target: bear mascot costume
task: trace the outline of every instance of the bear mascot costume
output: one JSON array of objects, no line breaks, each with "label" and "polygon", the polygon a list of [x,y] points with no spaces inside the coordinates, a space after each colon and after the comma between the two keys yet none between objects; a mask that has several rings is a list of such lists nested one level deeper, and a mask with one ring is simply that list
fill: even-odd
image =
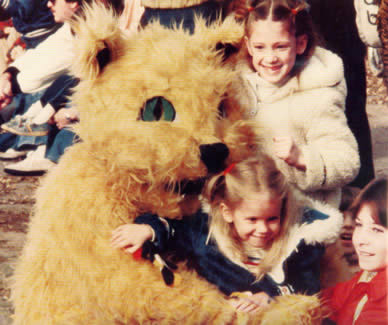
[{"label": "bear mascot costume", "polygon": [[178,27],[169,31],[155,22],[130,38],[125,38],[120,31],[117,20],[108,10],[96,5],[85,11],[85,16],[74,23],[75,51],[74,74],[81,79],[72,100],[80,112],[81,120],[75,129],[81,141],[72,146],[64,155],[59,163],[45,178],[37,193],[37,201],[30,222],[25,246],[15,271],[12,295],[15,310],[14,319],[15,325],[168,324],[227,324],[270,323],[281,315],[284,324],[318,322],[321,316],[318,297],[298,295],[278,298],[267,311],[253,315],[236,312],[217,288],[183,265],[176,272],[176,281],[170,285],[166,284],[158,267],[146,259],[138,259],[110,246],[111,232],[118,226],[132,221],[140,214],[147,212],[178,219],[198,208],[201,183],[210,173],[219,172],[232,162],[241,160],[257,146],[256,132],[249,122],[237,120],[238,108],[223,114],[223,102],[233,76],[233,70],[225,59],[226,44],[237,44],[242,38],[243,28],[231,18],[210,26],[199,20],[194,34],[190,35]]}]

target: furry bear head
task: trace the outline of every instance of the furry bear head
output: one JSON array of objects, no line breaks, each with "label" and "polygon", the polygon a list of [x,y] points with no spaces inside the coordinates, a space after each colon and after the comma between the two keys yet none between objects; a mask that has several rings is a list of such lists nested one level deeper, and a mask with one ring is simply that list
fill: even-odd
[{"label": "furry bear head", "polygon": [[[242,39],[243,27],[231,18],[208,26],[203,20],[197,19],[195,34],[190,34],[178,26],[172,31],[155,22],[131,37],[124,37],[118,25],[118,19],[105,9],[97,5],[85,11],[84,19],[76,21],[73,27],[77,39],[75,43],[76,51],[73,73],[81,79],[73,100],[81,115],[81,121],[76,129],[83,142],[88,145],[93,160],[104,165],[111,175],[124,179],[129,178],[146,187],[148,192],[159,186],[182,193],[193,191],[199,193],[196,184],[212,173],[221,171],[231,160],[236,159],[244,149],[253,145],[256,140],[251,126],[240,121],[238,127],[226,118],[223,103],[234,75],[233,69],[225,60],[224,45],[237,44]],[[230,146],[234,148],[234,155],[223,143],[226,137],[232,139]],[[244,147],[244,140],[250,144]]]}]

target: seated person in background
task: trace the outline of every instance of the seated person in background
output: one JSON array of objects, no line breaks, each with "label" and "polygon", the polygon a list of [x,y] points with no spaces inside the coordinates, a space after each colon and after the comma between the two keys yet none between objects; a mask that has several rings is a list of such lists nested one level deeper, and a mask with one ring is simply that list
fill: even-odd
[{"label": "seated person in background", "polygon": [[2,125],[2,129],[14,134],[25,136],[37,136],[48,135],[47,148],[43,149],[39,148],[27,156],[27,158],[17,163],[7,165],[4,169],[5,172],[15,175],[40,175],[47,171],[57,163],[60,156],[64,153],[65,149],[73,143],[75,135],[72,130],[61,130],[65,127],[79,120],[79,112],[68,102],[72,94],[74,87],[78,84],[79,80],[68,75],[63,75],[56,80],[44,93],[39,101],[32,105],[30,109],[22,116],[18,115],[13,119]]},{"label": "seated person in background", "polygon": [[[48,1],[46,10],[49,10],[55,22],[63,25],[52,34],[34,48],[30,48],[22,55],[15,60],[0,76],[0,109],[4,108],[11,103],[13,99],[20,96],[23,101],[23,105],[17,105],[16,109],[13,114],[20,114],[25,113],[28,108],[42,96],[44,90],[51,85],[53,81],[69,70],[73,57],[72,43],[73,39],[69,21],[72,17],[81,10],[83,4],[91,0],[82,0],[67,2],[64,0],[59,0],[54,2]],[[29,149],[33,149],[37,146],[46,144],[48,138],[18,137],[12,134],[0,134],[0,148],[4,153],[1,158],[8,159],[26,155],[24,148],[27,144]]]},{"label": "seated person in background", "polygon": [[[55,1],[48,1],[47,5],[53,14],[56,23],[64,23],[58,30],[35,48],[29,50],[23,55],[10,65],[0,77],[0,109],[8,105],[16,94],[23,93],[31,93],[38,96],[34,102],[42,96],[42,91],[46,89],[60,76],[67,72],[70,68],[73,57],[73,43],[74,37],[71,30],[70,24],[70,20],[82,13],[84,6],[93,2],[93,0],[59,0]],[[14,149],[21,150],[21,146],[17,143],[15,145],[15,136],[7,134],[0,134],[0,150],[5,151],[3,160],[17,157],[19,153]],[[106,0],[104,3],[111,4],[111,1]],[[27,153],[21,152],[22,157]],[[112,4],[118,2],[112,0]]]},{"label": "seated person in background", "polygon": [[339,325],[358,324],[378,325],[387,323],[388,318],[387,283],[388,249],[387,204],[387,178],[371,181],[359,194],[350,208],[355,222],[355,229],[353,235],[353,242],[358,258],[361,271],[350,280],[339,284],[322,292],[322,301],[329,309],[331,313],[330,319]]},{"label": "seated person in background", "polygon": [[69,21],[75,14],[81,10],[81,5],[88,2],[85,0],[67,2],[64,0],[59,0],[53,2],[49,1],[48,6],[52,12],[57,23],[65,23],[58,30],[35,48],[29,50],[23,55],[10,65],[0,77],[0,96],[1,108],[5,107],[12,99],[13,96],[18,93],[34,93],[45,89],[62,74],[67,73],[73,59],[73,52],[72,45],[73,37]]},{"label": "seated person in background", "polygon": [[271,158],[261,153],[257,156],[229,166],[221,173],[211,178],[206,185],[204,196],[209,204],[192,216],[177,220],[172,220],[149,214],[145,214],[137,218],[134,224],[125,224],[113,231],[111,244],[113,248],[121,249],[132,254],[145,244],[152,245],[159,252],[170,252],[187,260],[203,278],[214,284],[225,294],[231,297],[231,303],[238,311],[255,312],[270,303],[275,296],[296,293],[314,294],[320,290],[319,275],[319,263],[324,250],[324,244],[334,241],[340,229],[342,217],[336,209],[310,202],[297,200],[293,189],[289,187],[283,175],[279,172]]},{"label": "seated person in background", "polygon": [[[63,25],[56,22],[50,10],[47,5],[48,0],[0,0],[0,20],[11,20],[17,32],[21,34],[21,38],[14,44],[21,43],[28,50],[33,49],[43,42]],[[26,152],[21,149],[17,151],[9,147],[26,148],[34,148],[46,142],[46,137],[17,139],[12,134],[0,134],[0,159],[11,159],[25,156]],[[15,114],[19,114],[23,113],[40,97],[41,93],[16,93],[12,96],[8,97],[5,102],[1,103],[2,108],[0,119],[1,123],[8,120]],[[1,62],[7,65],[14,61],[7,53],[7,61]],[[3,72],[7,66],[0,70],[4,77],[9,75]],[[23,53],[15,58],[18,59],[25,55]],[[4,88],[0,88],[1,93]],[[9,91],[5,84],[4,87]],[[32,65],[37,64],[35,61]]]},{"label": "seated person in background", "polygon": [[[54,15],[55,22],[64,24],[58,30],[35,48],[27,51],[7,68],[0,77],[0,108],[4,107],[11,101],[13,96],[18,93],[33,93],[47,88],[55,80],[61,75],[68,72],[73,60],[73,44],[74,36],[70,25],[70,21],[82,13],[85,6],[93,2],[98,2],[99,0],[53,0],[48,2],[48,7]],[[105,2],[110,4],[110,0]]]},{"label": "seated person in background", "polygon": [[52,117],[57,111],[65,106],[73,92],[73,88],[78,84],[79,80],[68,75],[64,74],[57,78],[50,87],[45,90],[41,98],[30,107],[24,114],[15,116],[8,122],[1,125],[3,130],[14,134],[28,136],[40,136],[49,134],[49,122]]},{"label": "seated person in background", "polygon": [[51,12],[47,6],[48,0],[0,0],[0,20],[5,20],[12,19],[13,26],[21,35],[23,41],[26,45],[26,49],[34,48],[41,42],[56,31],[61,25],[55,21]]}]

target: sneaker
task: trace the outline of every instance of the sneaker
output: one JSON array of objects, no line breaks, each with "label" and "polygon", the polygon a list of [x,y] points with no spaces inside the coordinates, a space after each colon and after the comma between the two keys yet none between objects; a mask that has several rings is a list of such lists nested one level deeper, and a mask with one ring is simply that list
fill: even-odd
[{"label": "sneaker", "polygon": [[8,150],[4,152],[0,152],[0,160],[11,160],[25,157],[27,155],[27,151],[18,151],[12,148],[9,148]]},{"label": "sneaker", "polygon": [[49,129],[50,127],[48,123],[40,124],[31,123],[28,119],[22,117],[18,120],[13,119],[8,122],[1,125],[1,128],[6,131],[15,134],[25,136],[44,136],[48,134],[49,133]]},{"label": "sneaker", "polygon": [[6,125],[4,124],[11,126],[9,127],[14,127],[19,125],[23,125],[27,120],[27,118],[21,115],[17,115],[15,116],[7,122],[2,124]]},{"label": "sneaker", "polygon": [[30,156],[25,159],[19,162],[13,164],[7,165],[4,169],[5,172],[12,175],[21,176],[38,176],[42,175],[48,171],[56,165],[56,164],[48,159],[44,158],[37,158]]}]

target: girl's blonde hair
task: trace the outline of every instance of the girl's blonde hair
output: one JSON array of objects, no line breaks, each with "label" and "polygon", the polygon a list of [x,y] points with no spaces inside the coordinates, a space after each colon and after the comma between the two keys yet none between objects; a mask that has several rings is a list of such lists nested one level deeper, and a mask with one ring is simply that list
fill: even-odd
[{"label": "girl's blonde hair", "polygon": [[274,162],[268,155],[263,154],[246,160],[236,164],[226,174],[222,173],[210,179],[206,185],[204,196],[210,206],[209,231],[209,240],[213,240],[223,254],[235,263],[244,267],[244,262],[246,262],[248,257],[244,249],[243,244],[237,237],[235,233],[234,225],[225,221],[221,211],[220,204],[223,203],[233,211],[243,200],[255,193],[262,192],[269,193],[271,197],[279,198],[283,200],[280,223],[281,227],[279,235],[275,238],[266,251],[264,257],[260,262],[255,274],[258,280],[266,273],[279,261],[287,242],[289,228],[296,221],[286,211],[287,199],[289,190],[285,178],[276,167]]},{"label": "girl's blonde hair", "polygon": [[[253,0],[247,11],[247,15],[245,21],[245,35],[249,36],[251,33],[251,28],[253,23],[259,20],[265,20],[270,19],[273,21],[284,21],[289,23],[290,31],[295,33],[296,37],[303,35],[307,35],[307,45],[303,54],[297,55],[296,59],[295,66],[292,72],[295,73],[299,71],[304,65],[307,59],[311,57],[318,42],[319,37],[315,29],[309,11],[309,5],[303,0]],[[249,55],[247,50],[245,55]]]}]

